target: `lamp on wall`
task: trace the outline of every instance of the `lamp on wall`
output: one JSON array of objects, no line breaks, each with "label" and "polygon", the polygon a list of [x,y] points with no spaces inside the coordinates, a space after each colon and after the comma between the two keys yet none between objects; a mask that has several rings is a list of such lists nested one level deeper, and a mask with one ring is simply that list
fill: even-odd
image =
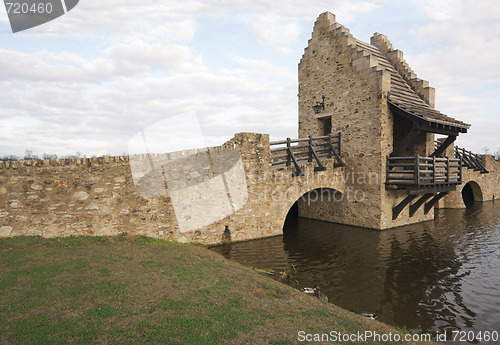
[{"label": "lamp on wall", "polygon": [[312,107],[315,113],[315,114],[319,114],[321,111],[325,109],[325,97],[323,94],[322,98],[322,102],[317,101],[315,105],[313,106]]}]

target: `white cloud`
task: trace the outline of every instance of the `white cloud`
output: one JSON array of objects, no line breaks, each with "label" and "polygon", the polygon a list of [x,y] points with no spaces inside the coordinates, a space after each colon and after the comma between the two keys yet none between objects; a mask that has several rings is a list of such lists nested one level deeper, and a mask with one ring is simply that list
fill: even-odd
[{"label": "white cloud", "polygon": [[46,51],[40,51],[35,54],[31,54],[4,49],[0,49],[0,55],[3,57],[0,60],[0,73],[2,76],[2,80],[33,80],[49,82],[53,82],[62,81],[67,82],[76,80],[80,81],[97,82],[107,77],[113,73],[113,67],[110,62],[102,58],[96,58],[91,60],[83,58],[80,56],[63,51],[58,53]]},{"label": "white cloud", "polygon": [[109,47],[106,51],[109,56],[113,61],[113,63],[119,70],[124,72],[141,71],[154,71],[156,68],[164,71],[174,71],[178,73],[194,71],[192,69],[203,69],[201,58],[190,47],[179,45],[168,45],[156,43],[150,43],[139,40],[127,44],[121,43],[115,44]]},{"label": "white cloud", "polygon": [[[171,116],[195,110],[209,145],[220,143],[239,131],[267,132],[276,138],[297,135],[297,77],[295,48],[298,38],[309,35],[315,18],[326,10],[333,12],[343,24],[347,24],[359,16],[380,9],[387,1],[313,1],[306,4],[302,1],[272,2],[262,0],[152,1],[109,1],[85,0],[66,15],[37,28],[16,34],[24,48],[12,43],[2,46],[0,66],[0,155],[13,153],[22,154],[27,147],[38,153],[72,154],[78,151],[88,154],[120,154],[126,152],[129,139],[139,130]],[[437,9],[428,0],[424,4],[429,17],[411,33],[410,39],[420,44],[422,54],[407,57],[416,72],[437,87],[438,104],[451,111],[450,115],[467,121],[478,103],[477,98],[465,99],[454,87],[454,83],[479,86],[498,82],[498,69],[490,68],[498,59],[498,21],[482,23],[479,15],[472,13],[468,18],[476,25],[472,30],[463,24],[463,17],[469,9],[469,1],[457,9],[441,5]],[[247,56],[230,53],[230,47],[220,46],[215,38],[207,38],[213,51],[205,52],[213,60],[228,61],[228,65],[215,70],[206,65],[206,58],[194,43],[196,34],[202,30],[200,18],[210,17],[216,20],[223,16],[230,16],[241,25],[233,30],[249,29],[254,41],[241,43],[258,49]],[[485,18],[497,18],[480,3]],[[460,44],[472,48],[464,52]],[[492,11],[497,11],[498,5],[493,4]],[[42,49],[29,48],[30,43]],[[309,23],[304,34],[304,21]],[[305,41],[297,43],[303,47],[307,45]]]},{"label": "white cloud", "polygon": [[500,83],[500,69],[496,68],[496,64],[500,61],[500,14],[500,4],[496,1],[478,1],[460,0],[459,1],[447,2],[424,1],[423,5],[427,10],[430,20],[410,31],[410,38],[416,42],[421,52],[413,56],[406,56],[415,68],[423,71],[428,75],[421,77],[439,81],[441,87],[459,85],[476,87],[491,83]]}]

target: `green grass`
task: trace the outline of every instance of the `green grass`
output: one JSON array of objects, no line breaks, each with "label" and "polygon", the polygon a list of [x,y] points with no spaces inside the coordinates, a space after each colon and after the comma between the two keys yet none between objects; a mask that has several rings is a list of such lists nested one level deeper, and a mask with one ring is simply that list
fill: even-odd
[{"label": "green grass", "polygon": [[20,237],[0,240],[0,344],[138,344],[151,343],[174,344],[297,344],[297,331],[303,330],[308,333],[353,332],[357,330],[372,330],[381,333],[400,332],[381,323],[368,320],[334,306],[320,301],[233,262],[229,261],[199,245],[185,245],[149,238],[123,235],[113,237],[74,237],[51,239]]}]

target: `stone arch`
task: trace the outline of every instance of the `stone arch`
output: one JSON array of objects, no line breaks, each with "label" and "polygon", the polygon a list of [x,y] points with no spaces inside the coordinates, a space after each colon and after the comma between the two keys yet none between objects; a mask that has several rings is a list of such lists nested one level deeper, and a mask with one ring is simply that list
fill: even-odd
[{"label": "stone arch", "polygon": [[483,200],[483,194],[480,186],[477,182],[473,181],[468,181],[463,187],[461,192],[463,201],[466,206],[470,205],[475,202],[482,202]]},{"label": "stone arch", "polygon": [[[282,230],[284,231],[286,222],[298,216],[320,220],[333,221],[332,219],[328,219],[329,213],[337,212],[335,208],[331,206],[344,201],[344,193],[336,188],[328,187],[320,187],[307,190],[291,202],[290,201],[284,209],[284,215],[281,226]],[[319,211],[322,207],[323,211]]]}]

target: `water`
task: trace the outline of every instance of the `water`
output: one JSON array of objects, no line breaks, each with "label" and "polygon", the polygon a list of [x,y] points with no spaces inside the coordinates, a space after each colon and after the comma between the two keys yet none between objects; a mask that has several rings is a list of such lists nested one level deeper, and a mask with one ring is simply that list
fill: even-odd
[{"label": "water", "polygon": [[367,311],[379,314],[378,320],[419,333],[435,334],[446,332],[449,336],[454,331],[500,331],[500,202],[476,204],[471,208],[460,210],[436,210],[436,220],[383,231],[376,231],[301,218],[288,218],[283,236],[226,245],[212,248],[226,257],[255,268],[289,272],[281,281],[295,287],[312,287],[317,283],[333,303],[343,308],[359,312]]}]

